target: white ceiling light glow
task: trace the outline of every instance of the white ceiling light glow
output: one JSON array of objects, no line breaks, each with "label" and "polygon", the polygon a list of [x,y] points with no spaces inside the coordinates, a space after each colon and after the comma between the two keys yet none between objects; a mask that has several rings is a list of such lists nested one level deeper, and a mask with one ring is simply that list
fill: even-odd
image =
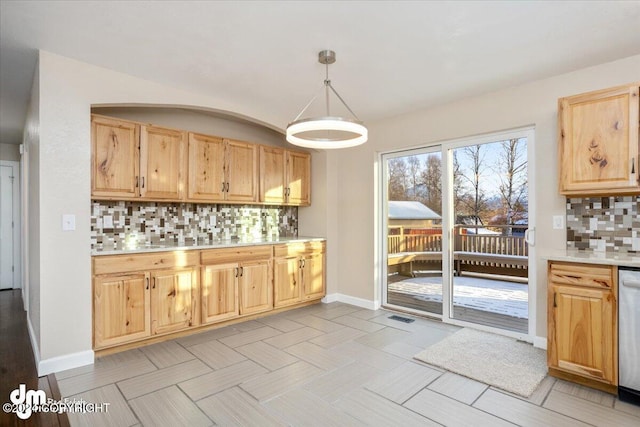
[{"label": "white ceiling light glow", "polygon": [[[318,61],[326,66],[326,76],[323,86],[325,97],[326,116],[310,118],[300,118],[319,95],[314,96],[293,121],[287,126],[286,135],[287,141],[295,145],[308,148],[327,149],[347,148],[365,143],[368,138],[367,129],[332,86],[328,76],[328,65],[335,63],[335,52],[329,50],[319,51]],[[332,117],[330,110],[330,96],[332,92],[351,114],[354,118]]]}]

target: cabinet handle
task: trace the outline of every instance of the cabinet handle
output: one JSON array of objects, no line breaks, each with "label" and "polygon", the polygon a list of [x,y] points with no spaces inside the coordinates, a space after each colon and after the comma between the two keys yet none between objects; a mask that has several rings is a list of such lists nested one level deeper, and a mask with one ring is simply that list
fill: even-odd
[{"label": "cabinet handle", "polygon": [[148,291],[149,287],[149,279],[147,276],[146,281],[146,288]]},{"label": "cabinet handle", "polygon": [[553,305],[555,309],[557,306],[557,302],[556,298],[557,294],[558,293],[554,292],[554,296]]},{"label": "cabinet handle", "polygon": [[222,183],[222,187],[221,191],[224,192],[225,192],[225,182]]},{"label": "cabinet handle", "polygon": [[229,184],[229,182],[227,182],[226,185],[226,190],[227,194],[229,191],[229,187],[230,189]]},{"label": "cabinet handle", "polygon": [[302,268],[305,268],[306,264],[306,259],[303,258],[302,261]]},{"label": "cabinet handle", "polygon": [[243,277],[244,271],[244,267],[240,267],[240,276]]},{"label": "cabinet handle", "polygon": [[145,176],[141,177],[141,188],[144,188],[145,186],[145,177],[143,177]]},{"label": "cabinet handle", "polygon": [[236,268],[234,268],[235,276],[237,279],[239,271],[238,267],[237,266]]},{"label": "cabinet handle", "polygon": [[632,158],[631,163],[631,174],[635,174],[635,158]]},{"label": "cabinet handle", "polygon": [[153,289],[157,288],[156,287],[156,279],[158,278],[154,277],[153,284]]},{"label": "cabinet handle", "polygon": [[135,187],[138,188],[139,186],[139,176],[136,176],[135,178],[136,182]]}]

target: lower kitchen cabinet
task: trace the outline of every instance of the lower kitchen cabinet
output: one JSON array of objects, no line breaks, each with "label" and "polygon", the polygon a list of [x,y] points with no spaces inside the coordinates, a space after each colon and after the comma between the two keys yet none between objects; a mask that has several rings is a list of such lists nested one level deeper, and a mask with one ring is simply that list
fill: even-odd
[{"label": "lower kitchen cabinet", "polygon": [[322,298],[325,294],[325,278],[324,274],[325,254],[325,242],[309,242],[275,246],[274,251],[274,307],[282,307],[299,303],[303,301],[308,301]]},{"label": "lower kitchen cabinet", "polygon": [[94,338],[96,347],[102,347],[120,344],[149,337],[151,333],[150,328],[150,304],[149,273],[134,273],[128,274],[103,276],[95,278],[94,283]]},{"label": "lower kitchen cabinet", "polygon": [[93,257],[94,289],[94,348],[99,349],[141,340],[152,336],[184,329],[198,324],[198,295],[199,289],[197,263],[197,254],[184,251]]},{"label": "lower kitchen cabinet", "polygon": [[240,264],[239,284],[240,294],[240,314],[244,315],[258,313],[268,311],[273,308],[273,290],[271,270],[271,261],[255,261],[253,262],[244,262]]},{"label": "lower kitchen cabinet", "polygon": [[243,315],[253,314],[268,311],[273,308],[272,253],[271,245],[243,247],[230,249],[215,249],[201,251],[201,260],[203,277],[202,292],[202,298],[203,322],[210,323]]},{"label": "lower kitchen cabinet", "polygon": [[159,336],[172,334],[200,326],[204,326],[271,311],[276,307],[292,306],[321,298],[325,295],[324,269],[325,259],[325,243],[318,241],[278,245],[263,245],[201,250],[155,252],[123,255],[93,256],[94,318],[94,350],[103,350],[138,341],[146,341]]},{"label": "lower kitchen cabinet", "polygon": [[617,308],[617,272],[615,267],[597,265],[550,262],[548,280],[548,364],[550,374],[614,393],[617,384],[618,377]]},{"label": "lower kitchen cabinet", "polygon": [[151,333],[155,335],[179,330],[198,325],[200,320],[197,315],[198,301],[198,291],[197,270],[192,268],[155,271],[151,273],[152,288],[151,293],[151,302],[152,314]]},{"label": "lower kitchen cabinet", "polygon": [[228,263],[230,264],[210,265],[202,267],[201,274],[202,323],[206,324],[213,323],[239,316],[238,291],[238,267],[237,263]]}]

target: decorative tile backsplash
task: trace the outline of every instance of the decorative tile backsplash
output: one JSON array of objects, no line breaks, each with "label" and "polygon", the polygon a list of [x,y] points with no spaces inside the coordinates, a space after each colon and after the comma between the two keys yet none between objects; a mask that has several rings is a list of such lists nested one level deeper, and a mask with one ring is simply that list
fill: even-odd
[{"label": "decorative tile backsplash", "polygon": [[640,196],[619,196],[615,197],[567,198],[566,220],[567,230],[567,248],[597,252],[640,253]]},{"label": "decorative tile backsplash", "polygon": [[93,201],[91,220],[91,249],[116,249],[141,245],[169,243],[183,245],[207,244],[222,240],[237,239],[243,240],[270,237],[296,237],[298,232],[298,207],[178,203]]}]

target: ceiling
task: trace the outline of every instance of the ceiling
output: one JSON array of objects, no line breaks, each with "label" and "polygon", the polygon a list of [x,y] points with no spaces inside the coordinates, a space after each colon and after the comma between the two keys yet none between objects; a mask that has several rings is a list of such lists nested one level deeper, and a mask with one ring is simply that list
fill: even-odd
[{"label": "ceiling", "polygon": [[640,1],[583,1],[565,2],[519,1],[466,2],[412,1],[283,1],[236,2],[208,1],[117,2],[107,1],[0,1],[0,142],[20,143],[37,55],[40,49],[174,87],[211,96],[238,105],[252,105],[260,120],[283,129],[322,86],[325,70],[317,61],[318,50],[335,49],[338,61],[328,69],[334,87],[365,123],[634,55],[640,54]]}]

